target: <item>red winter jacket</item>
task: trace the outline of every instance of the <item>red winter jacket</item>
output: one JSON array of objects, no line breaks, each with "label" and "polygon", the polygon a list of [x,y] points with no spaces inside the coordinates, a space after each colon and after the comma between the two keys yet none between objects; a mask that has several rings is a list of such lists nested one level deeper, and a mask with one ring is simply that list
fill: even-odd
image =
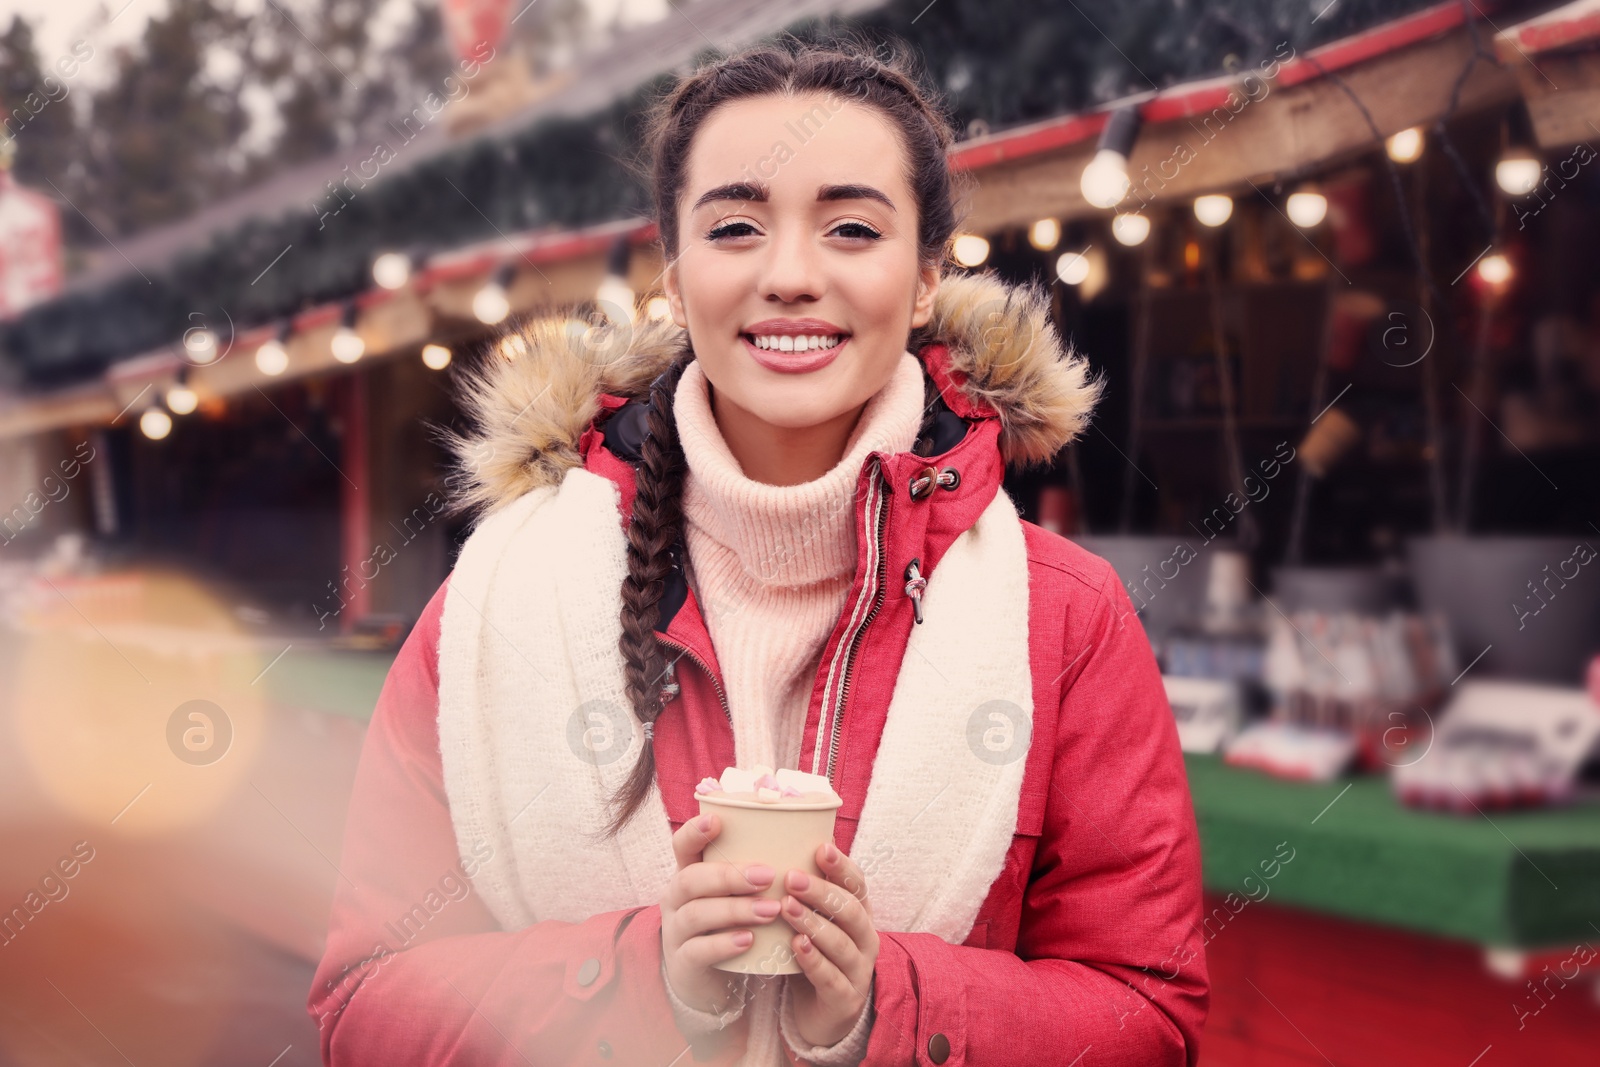
[{"label": "red winter jacket", "polygon": [[[1104,1067],[1194,1067],[1208,1002],[1198,836],[1176,729],[1147,638],[1110,565],[1057,535],[1024,522],[1030,574],[1029,619],[1034,715],[1017,823],[1005,865],[962,946],[930,934],[883,932],[875,974],[875,1019],[864,1064],[1098,1064]],[[378,698],[355,781],[327,944],[308,1003],[329,1065],[733,1064],[742,1052],[744,1022],[691,1044],[678,1032],[661,978],[660,914],[656,905],[503,931],[469,886],[477,859],[459,855],[443,784],[437,727],[437,646],[445,586],[440,586],[404,644]],[[918,352],[939,394],[933,453],[883,455],[882,569],[860,566],[850,597],[878,598],[851,664],[832,779],[844,802],[837,818],[836,843],[850,851],[893,686],[914,619],[900,576],[914,557],[929,575],[953,540],[972,525],[1000,487],[1005,462],[1048,454],[1080,426],[1088,402],[1047,379],[1066,364],[1038,295],[977,276],[945,278],[935,310],[938,342]],[[693,785],[735,761],[714,650],[694,596],[680,583],[663,601],[662,640],[687,652],[676,676],[682,690],[659,717],[654,740],[660,788],[673,830],[697,813]],[[467,401],[492,427],[475,445],[482,498],[523,492],[552,453],[529,453],[542,425],[525,417],[510,375],[552,372],[507,365]],[[621,489],[623,522],[632,505],[640,394],[651,376],[633,373],[634,389],[602,390],[568,461],[614,479]],[[927,467],[960,471],[959,485],[912,497],[909,484]],[[827,686],[819,671],[801,751],[813,751]],[[852,636],[846,611],[827,642],[821,662]],[[1032,338],[1014,347],[994,344],[992,318],[998,307],[1009,337]],[[999,373],[1044,357],[1057,362],[1039,375]],[[489,457],[508,444],[513,454],[501,469]]]}]

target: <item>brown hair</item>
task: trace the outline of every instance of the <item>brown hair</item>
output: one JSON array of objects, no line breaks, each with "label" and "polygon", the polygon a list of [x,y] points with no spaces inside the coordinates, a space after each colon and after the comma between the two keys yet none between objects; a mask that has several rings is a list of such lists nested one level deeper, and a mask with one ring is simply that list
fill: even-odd
[{"label": "brown hair", "polygon": [[[858,37],[844,35],[809,41],[787,34],[708,64],[676,83],[648,109],[643,142],[648,162],[641,172],[650,187],[665,263],[679,256],[678,202],[683,194],[690,146],[697,129],[716,108],[733,100],[768,95],[835,94],[879,110],[899,132],[908,183],[916,199],[918,255],[923,266],[944,264],[957,223],[955,182],[946,156],[954,138],[942,96],[925,84],[920,67],[896,41],[885,60]],[[622,585],[621,641],[627,696],[638,719],[652,729],[664,703],[663,680],[670,667],[655,636],[659,604],[683,528],[681,501],[685,464],[673,411],[674,392],[693,353],[686,344],[684,354],[653,382],[634,504],[628,531],[628,573]],[[654,782],[655,762],[649,738],[614,803],[615,811],[607,832],[614,835],[641,806]],[[926,415],[917,448],[926,448],[930,415]],[[907,344],[914,353],[924,339],[914,330]]]}]

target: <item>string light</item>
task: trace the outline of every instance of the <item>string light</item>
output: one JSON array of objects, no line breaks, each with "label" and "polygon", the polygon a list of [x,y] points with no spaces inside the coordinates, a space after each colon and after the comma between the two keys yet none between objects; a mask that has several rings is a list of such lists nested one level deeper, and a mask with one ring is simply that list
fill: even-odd
[{"label": "string light", "polygon": [[1542,165],[1529,149],[1512,147],[1496,164],[1495,175],[1497,184],[1507,195],[1515,197],[1525,196],[1538,187],[1542,171]]},{"label": "string light", "polygon": [[216,336],[209,328],[200,327],[185,331],[183,338],[184,354],[188,362],[198,365],[209,364],[217,358],[218,348]]},{"label": "string light", "polygon": [[1397,163],[1405,164],[1413,162],[1421,157],[1425,143],[1423,130],[1419,125],[1396,132],[1386,140],[1386,150],[1390,159]]},{"label": "string light", "polygon": [[1040,251],[1051,251],[1059,243],[1061,235],[1061,224],[1056,218],[1042,218],[1034,222],[1029,228],[1029,239],[1031,246]]},{"label": "string light", "polygon": [[365,352],[365,342],[354,328],[356,309],[354,302],[345,305],[341,323],[331,339],[331,348],[334,358],[341,363],[352,364],[360,360]]},{"label": "string light", "polygon": [[671,319],[671,310],[670,303],[666,297],[658,295],[650,298],[646,304],[646,316],[652,320],[663,321]]},{"label": "string light", "polygon": [[274,338],[268,340],[258,347],[255,354],[255,363],[258,370],[265,376],[274,377],[282,374],[289,366],[289,357],[285,344],[292,331],[292,320],[285,320],[280,325]]},{"label": "string light", "polygon": [[164,398],[167,406],[174,415],[186,415],[195,411],[198,405],[198,395],[184,384],[178,383],[168,389]]},{"label": "string light", "polygon": [[1286,214],[1295,225],[1303,229],[1314,228],[1325,219],[1328,209],[1328,203],[1326,197],[1312,185],[1308,185],[1289,195],[1285,207]]},{"label": "string light", "polygon": [[632,322],[636,312],[637,295],[627,281],[631,251],[631,246],[626,235],[619,235],[612,243],[608,251],[606,273],[597,289],[595,300],[599,310],[608,320],[619,325]]},{"label": "string light", "polygon": [[139,425],[144,436],[151,440],[161,440],[168,436],[171,431],[173,423],[171,418],[166,411],[158,407],[151,407],[141,414]]},{"label": "string light", "polygon": [[972,234],[963,234],[955,238],[953,245],[952,254],[959,265],[970,268],[978,266],[987,260],[990,249],[989,241],[980,235]]},{"label": "string light", "polygon": [[1148,217],[1138,213],[1119,213],[1112,218],[1112,234],[1121,245],[1132,247],[1142,244],[1148,238],[1151,228],[1151,223]]},{"label": "string light", "polygon": [[636,301],[636,295],[631,287],[621,277],[607,276],[597,289],[596,301],[601,313],[614,321],[631,321]]},{"label": "string light", "polygon": [[1500,253],[1493,253],[1482,258],[1478,263],[1477,272],[1481,280],[1492,286],[1502,286],[1509,282],[1513,275],[1513,267],[1508,257]]},{"label": "string light", "polygon": [[1096,152],[1081,174],[1080,188],[1085,200],[1094,207],[1113,208],[1125,198],[1131,186],[1127,170],[1128,160],[1137,137],[1141,121],[1138,107],[1134,105],[1115,110],[1110,114],[1098,140]]},{"label": "string light", "polygon": [[481,322],[487,325],[497,324],[505,319],[510,313],[510,304],[507,288],[513,276],[514,268],[509,262],[498,267],[491,279],[475,293],[472,302],[473,315]]},{"label": "string light", "polygon": [[1210,227],[1219,227],[1228,221],[1233,211],[1233,202],[1230,196],[1222,194],[1208,194],[1196,197],[1193,208],[1196,218],[1203,224]]},{"label": "string light", "polygon": [[452,359],[452,352],[448,347],[435,343],[429,343],[424,346],[421,352],[422,361],[428,368],[437,371],[445,369],[450,363]]},{"label": "string light", "polygon": [[1089,277],[1091,265],[1086,250],[1082,252],[1066,252],[1056,260],[1056,275],[1063,283],[1074,286],[1081,285]]},{"label": "string light", "polygon": [[412,267],[410,257],[404,253],[391,251],[379,255],[374,261],[372,268],[373,278],[378,285],[388,290],[397,290],[405,286],[410,278]]},{"label": "string light", "polygon": [[289,356],[282,343],[274,339],[264,342],[257,350],[255,356],[256,366],[261,373],[270,377],[278,376],[286,370],[289,362]]},{"label": "string light", "polygon": [[1525,196],[1538,187],[1543,168],[1542,164],[1534,149],[1534,138],[1530,119],[1525,107],[1519,104],[1513,106],[1506,114],[1504,139],[1505,147],[1495,169],[1496,183],[1505,194],[1514,197]]}]

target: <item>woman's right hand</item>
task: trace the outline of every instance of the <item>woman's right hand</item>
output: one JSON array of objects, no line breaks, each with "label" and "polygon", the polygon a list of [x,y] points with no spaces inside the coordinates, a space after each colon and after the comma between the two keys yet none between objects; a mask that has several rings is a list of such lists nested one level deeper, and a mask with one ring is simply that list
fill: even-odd
[{"label": "woman's right hand", "polygon": [[[731,959],[747,949],[754,939],[750,927],[775,921],[781,907],[778,901],[754,895],[771,886],[776,872],[766,865],[752,865],[742,868],[715,859],[716,848],[710,846],[722,829],[720,818],[713,813],[687,820],[672,837],[678,870],[669,881],[660,902],[662,947],[667,978],[677,998],[695,1009],[718,1014],[731,1008],[742,993],[742,986],[732,974],[715,969],[713,964]],[[704,859],[709,847],[713,859]]]}]

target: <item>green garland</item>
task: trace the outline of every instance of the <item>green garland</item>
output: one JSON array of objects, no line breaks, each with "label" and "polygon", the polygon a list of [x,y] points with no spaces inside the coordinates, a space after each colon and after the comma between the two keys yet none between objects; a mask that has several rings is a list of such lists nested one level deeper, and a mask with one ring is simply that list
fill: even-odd
[{"label": "green garland", "polygon": [[[664,74],[594,115],[540,121],[502,139],[480,138],[359,189],[339,213],[320,219],[310,205],[272,218],[251,218],[145,279],[134,272],[95,290],[67,294],[0,325],[0,373],[13,384],[55,385],[100,374],[111,362],[177,342],[196,318],[241,329],[283,318],[307,306],[348,297],[371,286],[370,262],[382,249],[423,247],[441,251],[507,233],[542,227],[577,228],[646,212],[646,197],[616,158],[634,153],[637,117],[645,102],[672,79]],[[894,1],[848,23],[871,34],[892,33],[909,44],[947,95],[959,129],[1000,128],[1089,108],[1130,93],[1214,74],[1235,58],[1247,66],[1285,40],[1302,50],[1430,5],[1426,0],[1335,0],[1319,18],[1315,3],[1284,4],[1262,0],[1209,0],[1199,3],[1082,0],[1081,6],[1002,0]],[[830,23],[810,21],[791,28],[800,37],[826,31]],[[293,252],[264,276],[261,272],[291,244]]]}]

